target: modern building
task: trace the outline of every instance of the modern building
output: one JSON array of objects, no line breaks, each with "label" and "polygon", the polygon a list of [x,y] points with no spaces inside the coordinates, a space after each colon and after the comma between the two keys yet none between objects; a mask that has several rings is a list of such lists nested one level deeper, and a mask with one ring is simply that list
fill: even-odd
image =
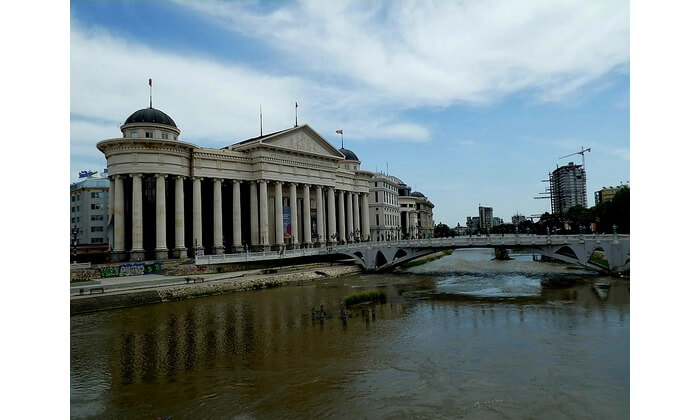
[{"label": "modern building", "polygon": [[78,255],[103,252],[107,251],[109,244],[109,180],[106,172],[100,175],[95,172],[82,171],[80,181],[70,184],[70,240],[72,259],[75,260]]},{"label": "modern building", "polygon": [[489,229],[493,227],[493,208],[489,207],[479,206],[479,227],[482,229]]},{"label": "modern building", "polygon": [[612,200],[616,193],[622,189],[627,187],[627,185],[621,185],[613,188],[612,186],[605,188],[605,187],[598,191],[594,192],[595,205]]},{"label": "modern building", "polygon": [[495,227],[503,224],[503,219],[499,217],[493,217],[492,225]]},{"label": "modern building", "polygon": [[469,216],[468,215],[466,224],[467,230],[467,232],[471,232],[478,231],[480,227],[480,218],[478,217],[473,217]]},{"label": "modern building", "polygon": [[559,167],[550,174],[550,189],[552,214],[563,214],[569,209],[577,205],[587,207],[586,186],[586,174],[582,165],[576,165],[572,162],[565,166]]},{"label": "modern building", "polygon": [[516,226],[526,221],[527,219],[528,218],[523,215],[519,214],[515,214],[517,215],[512,216],[512,224]]},{"label": "modern building", "polygon": [[400,238],[401,226],[401,216],[399,196],[399,185],[405,186],[401,180],[394,176],[389,175],[382,172],[375,172],[370,180],[369,185],[370,230],[371,237],[373,241],[396,240]]},{"label": "modern building", "polygon": [[98,142],[97,147],[106,157],[109,176],[109,207],[113,209],[113,240],[111,244],[113,260],[118,261],[151,258],[183,258],[201,253],[217,254],[247,250],[276,249],[370,240],[369,183],[374,174],[360,169],[360,160],[351,150],[337,149],[307,124],[259,136],[218,149],[202,147],[180,140],[181,133],[173,120],[163,111],[150,107],[132,113],[120,128],[122,136]]}]

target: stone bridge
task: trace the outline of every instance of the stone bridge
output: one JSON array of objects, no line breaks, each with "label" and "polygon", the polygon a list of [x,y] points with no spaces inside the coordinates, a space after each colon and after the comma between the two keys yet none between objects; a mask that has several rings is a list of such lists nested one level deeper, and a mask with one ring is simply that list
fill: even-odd
[{"label": "stone bridge", "polygon": [[[270,252],[256,252],[216,255],[204,255],[196,257],[196,265],[282,260],[319,255],[332,255],[351,257],[367,271],[385,271],[409,261],[441,250],[465,248],[488,248],[527,249],[537,254],[568,263],[603,272],[618,272],[629,271],[630,259],[630,236],[614,234],[610,235],[510,235],[472,236],[460,236],[452,238],[440,238],[383,242],[365,242],[324,247],[292,249]],[[603,251],[608,262],[608,268],[590,259],[596,251]]]}]

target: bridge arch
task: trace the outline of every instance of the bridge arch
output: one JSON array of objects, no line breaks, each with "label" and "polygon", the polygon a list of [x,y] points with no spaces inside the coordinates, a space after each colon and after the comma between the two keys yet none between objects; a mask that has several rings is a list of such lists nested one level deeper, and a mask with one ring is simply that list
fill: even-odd
[{"label": "bridge arch", "polygon": [[395,254],[392,260],[392,261],[396,261],[396,260],[404,257],[408,255],[408,253],[403,249],[399,249]]},{"label": "bridge arch", "polygon": [[388,263],[388,262],[385,256],[382,252],[381,250],[378,250],[375,257],[375,267],[379,268],[383,266]]}]

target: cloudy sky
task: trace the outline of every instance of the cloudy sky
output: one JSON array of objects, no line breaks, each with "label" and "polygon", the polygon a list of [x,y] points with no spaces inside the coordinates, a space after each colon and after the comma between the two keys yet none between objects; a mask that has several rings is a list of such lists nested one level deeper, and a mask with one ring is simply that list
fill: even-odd
[{"label": "cloudy sky", "polygon": [[509,221],[513,213],[538,214],[549,210],[549,201],[532,199],[544,190],[548,172],[570,161],[581,163],[581,156],[559,157],[590,147],[586,160],[589,205],[593,205],[593,191],[630,179],[630,41],[629,2],[616,0],[551,2],[475,1],[396,1],[202,2],[174,1],[142,2],[126,1],[70,2],[70,179],[76,181],[78,170],[106,168],[106,161],[94,146],[99,140],[121,136],[118,128],[133,111],[149,106],[148,78],[153,78],[153,104],[174,118],[185,141],[208,147],[221,147],[259,134],[259,107],[263,108],[265,133],[293,126],[295,100],[299,103],[299,123],[307,123],[339,148],[337,129],[344,129],[346,147],[356,152],[366,170],[387,170],[429,197],[435,205],[435,221],[455,225],[476,214],[479,204],[494,207],[494,215]]}]

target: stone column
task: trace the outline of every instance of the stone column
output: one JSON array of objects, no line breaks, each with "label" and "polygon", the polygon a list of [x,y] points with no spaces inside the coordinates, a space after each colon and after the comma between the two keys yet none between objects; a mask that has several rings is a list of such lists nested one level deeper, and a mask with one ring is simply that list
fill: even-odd
[{"label": "stone column", "polygon": [[241,207],[240,186],[241,182],[237,180],[233,180],[233,197],[232,202],[233,212],[233,251],[238,252],[242,251],[242,241],[241,218]]},{"label": "stone column", "polygon": [[125,238],[124,203],[124,194],[123,177],[119,175],[114,176],[114,242],[112,260],[116,262],[124,260],[126,256],[125,251]]},{"label": "stone column", "polygon": [[[360,230],[360,225],[359,202],[359,198],[358,193],[353,193],[352,195],[353,213],[353,225],[355,230],[358,231]],[[361,233],[357,236],[361,239]]]},{"label": "stone column", "polygon": [[269,229],[268,200],[267,181],[263,180],[259,180],[259,188],[260,230],[261,244],[266,251],[269,250]]},{"label": "stone column", "polygon": [[325,216],[323,200],[323,186],[316,186],[316,197],[317,219],[317,226],[318,240],[321,244],[326,242],[325,237]]},{"label": "stone column", "polygon": [[305,247],[311,247],[311,228],[310,205],[310,196],[309,185],[305,184],[303,187],[303,211],[304,229],[304,233],[303,242]]},{"label": "stone column", "polygon": [[185,245],[185,222],[184,199],[184,180],[183,176],[177,176],[175,179],[175,243],[174,256],[175,258],[184,259],[187,257],[187,251]]},{"label": "stone column", "polygon": [[130,256],[130,261],[140,261],[145,258],[145,254],[143,246],[143,220],[142,185],[142,174],[131,174],[132,180],[132,246]]},{"label": "stone column", "polygon": [[250,246],[256,247],[260,244],[259,227],[259,223],[258,219],[259,213],[258,206],[258,202],[257,183],[254,181],[250,181],[250,205],[251,235],[251,242]]},{"label": "stone column", "polygon": [[115,182],[114,177],[110,177],[109,180],[109,199],[108,220],[108,224],[111,222],[114,215],[114,202],[115,186]]},{"label": "stone column", "polygon": [[364,192],[362,203],[362,234],[363,240],[369,241],[370,232],[369,209],[369,194]]},{"label": "stone column", "polygon": [[168,259],[168,250],[166,240],[166,212],[165,189],[165,179],[167,175],[161,174],[156,174],[156,245],[155,249],[156,253],[156,259]]},{"label": "stone column", "polygon": [[344,197],[344,193],[341,189],[338,192],[338,240],[341,242],[345,242],[347,238],[346,237],[345,212]]},{"label": "stone column", "polygon": [[291,228],[292,244],[295,249],[299,243],[298,217],[297,206],[297,192],[296,190],[297,184],[291,183],[289,187],[290,206],[291,214],[290,213],[291,221]]},{"label": "stone column", "polygon": [[330,244],[335,244],[337,236],[336,226],[335,207],[335,192],[333,187],[329,187],[327,190],[328,216],[328,236]]},{"label": "stone column", "polygon": [[409,213],[410,217],[410,221],[409,225],[410,229],[411,237],[414,240],[417,235],[417,219],[418,215],[416,212],[413,212]]},{"label": "stone column", "polygon": [[347,242],[354,242],[354,233],[353,216],[352,197],[352,193],[348,192],[346,199],[346,210]]},{"label": "stone column", "polygon": [[224,251],[223,243],[222,210],[222,179],[214,179],[213,198],[213,231],[214,253],[220,256]]},{"label": "stone column", "polygon": [[202,177],[194,177],[192,181],[193,201],[193,211],[192,215],[193,227],[193,241],[192,245],[194,250],[195,255],[203,255],[202,232],[202,209],[201,186]]},{"label": "stone column", "polygon": [[280,249],[284,247],[284,241],[283,218],[283,205],[282,182],[275,182],[275,240],[276,240],[275,244],[277,249]]}]

